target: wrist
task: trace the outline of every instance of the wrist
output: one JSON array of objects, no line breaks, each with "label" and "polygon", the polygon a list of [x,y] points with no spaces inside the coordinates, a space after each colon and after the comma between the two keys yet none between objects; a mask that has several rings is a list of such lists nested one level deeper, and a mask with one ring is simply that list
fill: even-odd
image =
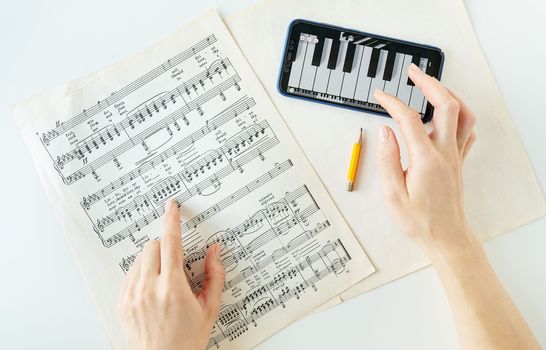
[{"label": "wrist", "polygon": [[439,240],[423,244],[424,250],[430,260],[432,265],[436,268],[462,266],[473,264],[480,262],[486,258],[482,245],[477,239],[473,233],[468,227],[452,230],[443,237],[451,237],[447,240]]},{"label": "wrist", "polygon": [[482,286],[485,280],[491,276],[492,270],[484,250],[481,244],[470,231],[464,233],[465,239],[459,240],[450,247],[437,248],[429,253],[430,260],[439,278],[446,289],[451,291],[455,290],[466,291],[478,286]]}]

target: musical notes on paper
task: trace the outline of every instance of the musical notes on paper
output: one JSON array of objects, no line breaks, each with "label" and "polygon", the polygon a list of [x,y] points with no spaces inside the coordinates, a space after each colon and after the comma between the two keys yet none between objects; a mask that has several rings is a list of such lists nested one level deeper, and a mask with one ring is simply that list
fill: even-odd
[{"label": "musical notes on paper", "polygon": [[[207,348],[243,348],[250,347],[372,272],[372,267],[311,169],[291,135],[260,86],[216,14],[210,13],[202,18],[199,26],[183,31],[194,33],[164,46],[163,62],[151,64],[147,55],[140,56],[131,66],[138,67],[124,86],[115,88],[116,76],[112,71],[112,91],[105,91],[103,85],[84,87],[83,92],[97,102],[92,105],[70,101],[78,107],[77,112],[59,119],[59,113],[53,113],[36,127],[33,135],[37,154],[46,166],[48,179],[56,184],[68,210],[60,215],[68,222],[75,220],[83,231],[74,230],[67,235],[83,235],[86,243],[78,245],[75,253],[95,256],[97,264],[87,257],[81,270],[89,276],[110,276],[109,284],[121,280],[147,241],[161,238],[161,218],[165,201],[174,198],[182,207],[182,239],[184,243],[184,267],[190,284],[195,291],[201,290],[205,278],[203,265],[208,247],[215,243],[220,244],[222,261],[227,274],[220,313]],[[114,292],[93,278],[89,287],[97,291],[99,308],[108,309],[113,298],[104,296]]]}]

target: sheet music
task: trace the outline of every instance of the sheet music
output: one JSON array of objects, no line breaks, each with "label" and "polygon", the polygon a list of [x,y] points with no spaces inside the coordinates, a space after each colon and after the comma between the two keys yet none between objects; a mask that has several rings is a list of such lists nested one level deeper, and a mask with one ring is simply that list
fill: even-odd
[{"label": "sheet music", "polygon": [[203,262],[207,247],[213,243],[220,243],[223,264],[227,273],[220,312],[207,348],[241,349],[253,346],[373,272],[373,267],[333,203],[216,13],[210,11],[152,48],[106,70],[73,94],[40,106],[40,113],[31,116],[23,106],[15,111],[21,121],[24,136],[66,235],[99,308],[114,348],[125,348],[114,311],[121,280],[146,242],[160,237],[163,206],[167,198],[175,198],[181,205],[186,274],[193,289],[200,290],[203,280]]}]

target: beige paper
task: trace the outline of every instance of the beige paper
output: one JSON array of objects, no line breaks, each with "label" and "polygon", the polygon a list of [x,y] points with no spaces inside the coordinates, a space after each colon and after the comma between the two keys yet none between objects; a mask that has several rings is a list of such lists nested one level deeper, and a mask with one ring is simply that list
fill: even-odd
[{"label": "beige paper", "polygon": [[[376,129],[380,124],[388,124],[398,132],[392,120],[359,112],[289,98],[279,94],[276,87],[284,42],[289,23],[296,18],[301,18],[432,45],[439,47],[446,53],[442,81],[460,95],[476,113],[478,120],[476,128],[477,141],[466,163],[464,172],[466,209],[470,221],[478,236],[483,240],[493,237],[544,215],[546,208],[543,195],[531,168],[519,138],[511,123],[505,106],[485,58],[481,50],[461,0],[421,0],[417,1],[387,0],[380,1],[364,0],[315,1],[307,0],[266,0],[225,19],[228,27],[336,203],[377,268],[377,272],[343,294],[341,298],[349,298],[393,280],[428,265],[428,261],[415,245],[399,233],[386,211],[380,189],[375,157]],[[361,126],[367,130],[355,193],[345,192],[345,174],[355,134]]]},{"label": "beige paper", "polygon": [[251,347],[323,303],[336,298],[339,293],[373,272],[373,267],[306,160],[217,14],[211,11],[144,52],[16,106],[15,113],[45,189],[59,219],[66,237],[99,309],[113,348],[125,348],[115,312],[115,306],[123,274],[146,241],[158,237],[163,204],[167,197],[173,197],[183,204],[183,236],[186,252],[186,272],[193,287],[201,289],[204,253],[209,243],[220,242],[227,275],[220,313],[207,348],[241,349]]}]

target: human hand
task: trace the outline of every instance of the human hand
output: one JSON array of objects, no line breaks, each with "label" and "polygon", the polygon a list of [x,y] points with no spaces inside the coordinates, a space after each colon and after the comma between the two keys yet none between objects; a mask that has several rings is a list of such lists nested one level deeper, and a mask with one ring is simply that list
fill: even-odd
[{"label": "human hand", "polygon": [[465,104],[450,91],[445,88],[434,78],[427,75],[412,64],[409,70],[410,78],[434,107],[433,132],[428,135],[418,113],[396,98],[377,89],[374,97],[400,125],[402,134],[407,144],[409,155],[409,167],[404,171],[401,165],[399,146],[395,135],[391,129],[385,126],[379,130],[378,157],[379,166],[383,181],[383,191],[389,208],[402,231],[417,242],[432,259],[458,251],[465,251],[476,246],[477,242],[468,225],[463,206],[462,169],[463,162],[476,138],[474,132],[475,117]]},{"label": "human hand", "polygon": [[165,213],[163,217],[164,235],[160,241],[149,241],[137,257],[128,274],[118,304],[118,312],[126,333],[129,349],[152,349],[156,350],[185,349],[204,349],[207,344],[211,330],[218,313],[225,274],[220,258],[219,245],[214,245],[209,248],[205,261],[205,279],[203,289],[198,295],[192,292],[183,268],[183,249],[181,239],[180,214],[177,203],[169,200],[165,207]]}]

